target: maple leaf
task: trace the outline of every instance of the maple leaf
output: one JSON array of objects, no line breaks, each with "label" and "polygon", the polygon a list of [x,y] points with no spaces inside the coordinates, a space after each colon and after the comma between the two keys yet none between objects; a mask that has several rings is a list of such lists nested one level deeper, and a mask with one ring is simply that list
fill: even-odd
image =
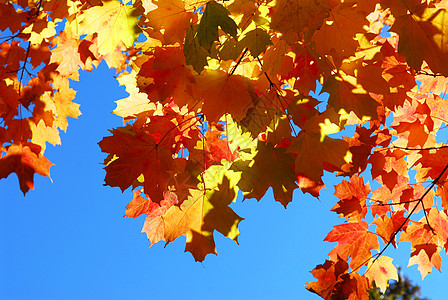
[{"label": "maple leaf", "polygon": [[50,168],[53,164],[40,154],[40,147],[31,143],[23,145],[16,145],[14,144],[8,147],[5,155],[0,158],[0,179],[8,177],[11,173],[15,172],[19,180],[20,188],[24,195],[31,189],[34,189],[34,174],[37,173],[40,175],[50,177]]},{"label": "maple leaf", "polygon": [[370,156],[369,161],[372,165],[371,173],[373,178],[381,177],[385,185],[392,191],[396,186],[400,184],[402,178],[408,179],[408,173],[407,164],[404,158],[405,154],[398,149],[393,152],[389,150],[386,152],[376,152]]},{"label": "maple leaf", "polygon": [[25,20],[25,14],[24,14],[19,11],[17,11],[12,3],[6,2],[8,3],[0,3],[0,17],[2,21],[0,23],[0,30],[5,31],[3,30],[9,29],[13,33],[15,33],[22,28],[21,23],[26,21]]},{"label": "maple leaf", "polygon": [[140,93],[138,89],[137,84],[133,79],[135,77],[130,74],[123,74],[117,79],[121,85],[125,85],[127,91],[130,95],[126,98],[115,101],[117,105],[113,112],[115,114],[121,117],[126,121],[129,119],[136,118],[137,115],[143,112],[152,111],[156,111],[156,105],[148,100],[148,95],[144,93]]},{"label": "maple leaf", "polygon": [[376,285],[380,288],[383,294],[388,286],[388,281],[391,279],[398,281],[399,280],[398,273],[396,267],[392,263],[393,258],[382,256],[377,259],[369,261],[365,275],[369,280],[371,282],[375,281]]},{"label": "maple leaf", "polygon": [[119,0],[111,0],[109,1],[104,1],[102,6],[94,6],[84,11],[76,20],[75,30],[79,35],[98,33],[98,50],[101,55],[113,53],[119,44],[122,43],[127,47],[131,47],[140,32],[139,28],[137,25],[139,21],[137,16],[138,10],[131,5],[122,4]]},{"label": "maple leaf", "polygon": [[[265,144],[260,141],[257,146],[257,152],[252,161],[245,161],[241,160],[234,162],[231,169],[235,171],[242,171],[241,177],[238,186],[246,198],[255,198],[260,201],[269,187],[273,187],[274,198],[286,207],[288,203],[292,201],[293,190],[298,187],[295,182],[296,178],[293,168],[294,162],[294,158],[286,152],[286,148],[274,148],[272,143]],[[265,174],[271,174],[268,176]]]},{"label": "maple leaf", "polygon": [[54,145],[61,144],[61,140],[60,138],[58,129],[54,126],[47,126],[42,118],[37,124],[31,121],[29,125],[32,133],[32,137],[31,142],[41,147],[41,154],[43,154],[46,148],[46,141]]},{"label": "maple leaf", "polygon": [[356,78],[348,75],[340,74],[328,78],[323,87],[321,92],[328,92],[330,95],[328,102],[338,113],[342,110],[349,112],[353,111],[358,118],[362,119],[366,117],[368,119],[374,119],[378,118],[377,109],[379,105],[375,100],[371,98],[367,91],[357,86]]},{"label": "maple leaf", "polygon": [[208,169],[212,164],[221,162],[221,160],[233,161],[239,156],[230,149],[229,142],[225,139],[221,139],[222,131],[218,130],[210,130],[205,133],[204,139],[198,140],[196,145],[194,149],[190,149],[190,159],[197,161],[203,165],[204,169]]},{"label": "maple leaf", "polygon": [[357,126],[353,137],[344,137],[343,139],[348,142],[349,148],[350,153],[352,154],[351,161],[342,167],[342,172],[338,173],[338,175],[344,174],[345,175],[351,175],[355,173],[362,173],[366,169],[367,165],[367,160],[371,153],[372,149],[376,146],[377,136],[371,136],[372,130],[362,127]]},{"label": "maple leaf", "polygon": [[436,245],[432,244],[424,244],[420,245],[417,245],[411,255],[408,266],[413,266],[411,265],[418,264],[418,269],[422,276],[422,280],[429,273],[430,273],[433,267],[436,267],[441,272],[441,258],[439,253],[440,249]]},{"label": "maple leaf", "polygon": [[335,8],[331,10],[330,15],[319,30],[315,31],[313,36],[313,40],[316,44],[316,50],[323,55],[326,54],[331,54],[333,49],[340,58],[349,57],[356,49],[359,45],[355,38],[355,34],[364,32],[363,26],[367,25],[366,14],[354,7],[350,7],[349,5],[340,4]]},{"label": "maple leaf", "polygon": [[67,78],[61,76],[54,78],[53,87],[57,90],[53,98],[55,109],[54,109],[57,116],[57,126],[63,130],[66,131],[68,124],[67,117],[76,118],[81,115],[78,104],[71,101],[75,98],[76,92],[69,87],[69,82]]},{"label": "maple leaf", "polygon": [[260,133],[265,132],[270,130],[267,128],[276,128],[272,131],[278,131],[280,136],[286,136],[280,133],[280,127],[283,122],[282,110],[281,107],[272,104],[273,102],[272,95],[263,95],[259,96],[253,93],[249,90],[250,95],[252,98],[254,107],[248,109],[245,118],[238,122],[244,132],[249,132],[252,137],[257,137]]},{"label": "maple leaf", "polygon": [[306,288],[312,292],[318,294],[325,299],[329,299],[340,276],[348,272],[348,265],[346,261],[342,259],[335,260],[337,262],[326,260],[323,265],[319,265],[314,269],[311,272],[318,281],[316,282],[307,283]]},{"label": "maple leaf", "polygon": [[446,249],[447,251],[448,247],[448,217],[446,213],[435,208],[431,208],[428,214],[428,219],[430,223],[434,230],[434,232],[437,236],[438,241],[437,245]]},{"label": "maple leaf", "polygon": [[133,198],[126,207],[126,209],[124,217],[130,217],[135,218],[141,215],[142,214],[147,214],[153,210],[158,208],[158,205],[150,200],[143,197],[141,191],[132,191],[133,195]]},{"label": "maple leaf", "polygon": [[[106,172],[106,176],[105,181],[107,185],[120,187],[122,191],[130,187],[137,178],[142,174],[144,175],[144,185],[145,191],[155,203],[159,203],[163,198],[163,192],[166,191],[170,177],[168,171],[174,168],[171,149],[166,149],[158,142],[154,136],[128,126],[115,129],[110,132],[114,135],[104,138],[99,144],[101,150],[118,157],[107,164],[105,168]],[[122,176],[123,171],[127,172],[127,176]]]},{"label": "maple leaf", "polygon": [[165,225],[165,237],[167,242],[171,242],[181,235],[186,235],[187,239],[187,243],[186,250],[192,253],[196,261],[203,261],[206,255],[212,253],[216,254],[215,244],[213,238],[213,231],[217,230],[225,236],[229,237],[236,241],[239,234],[238,228],[238,224],[242,219],[228,206],[236,197],[234,190],[229,187],[229,181],[225,176],[222,184],[218,185],[218,190],[205,191],[197,190],[191,190],[191,196],[179,207],[173,206],[164,214],[163,218]]},{"label": "maple leaf", "polygon": [[202,110],[210,122],[218,122],[221,117],[226,113],[231,114],[236,121],[241,121],[246,115],[247,110],[254,106],[251,96],[248,91],[249,85],[241,75],[230,75],[222,71],[216,70],[206,70],[196,77],[198,89],[198,93],[204,100]]},{"label": "maple leaf", "polygon": [[314,91],[316,88],[316,82],[319,78],[321,69],[318,63],[318,55],[311,49],[310,45],[296,45],[291,49],[295,55],[293,68],[288,72],[285,78],[295,78],[294,88],[300,92],[307,95],[310,91]]},{"label": "maple leaf", "polygon": [[374,249],[379,250],[379,244],[376,235],[373,233],[368,231],[368,223],[364,221],[355,222],[344,224],[334,226],[331,232],[326,236],[325,241],[334,242],[338,242],[338,245],[332,249],[329,255],[332,260],[336,260],[337,256],[340,256],[343,260],[348,260],[349,256],[351,258],[350,265],[353,268],[358,268],[363,265],[366,264],[371,256],[371,250]]},{"label": "maple leaf", "polygon": [[448,148],[443,148],[436,151],[431,151],[416,161],[414,164],[418,166],[417,170],[419,178],[433,178],[433,179],[437,178],[441,174],[443,175],[439,179],[441,182],[446,180],[448,174],[446,172],[442,174],[443,169],[445,168],[448,157]]},{"label": "maple leaf", "polygon": [[237,29],[238,27],[233,19],[228,16],[230,13],[225,7],[218,3],[214,1],[209,1],[206,5],[201,20],[197,29],[197,35],[199,43],[201,46],[208,50],[212,45],[219,38],[218,31],[218,26],[225,32],[237,39]]},{"label": "maple leaf", "polygon": [[273,36],[271,40],[274,47],[268,47],[264,54],[263,71],[274,77],[277,73],[281,74],[279,71],[281,70],[283,63],[285,59],[291,59],[291,57],[285,55],[288,49],[288,43],[283,39],[278,39]]},{"label": "maple leaf", "polygon": [[[146,93],[150,99],[154,102],[158,101],[164,103],[172,99],[181,107],[185,105],[193,106],[195,100],[194,89],[195,79],[189,68],[186,68],[184,57],[180,47],[157,47],[154,51],[154,56],[152,57],[142,65],[138,75],[147,78],[149,82],[143,86],[139,86],[141,91]],[[168,59],[171,57],[176,57],[176,59]]]},{"label": "maple leaf", "polygon": [[286,34],[290,31],[294,32],[298,38],[300,38],[304,29],[308,29],[311,33],[320,28],[324,20],[330,14],[330,6],[328,1],[320,0],[315,1],[285,0],[279,0],[272,14],[271,27],[274,29]]},{"label": "maple leaf", "polygon": [[400,37],[398,47],[398,52],[404,56],[409,66],[410,66],[418,72],[421,68],[424,59],[434,73],[440,73],[445,76],[448,75],[448,70],[444,62],[448,56],[448,47],[443,38],[448,33],[445,24],[448,18],[447,10],[443,9],[430,8],[425,5],[416,5],[414,4],[405,11],[394,13],[395,21],[389,31],[396,32]]},{"label": "maple leaf", "polygon": [[338,171],[347,161],[348,145],[345,141],[331,138],[322,133],[320,124],[325,124],[326,119],[330,120],[332,117],[330,112],[326,114],[316,115],[301,125],[302,129],[297,136],[293,138],[287,152],[297,155],[295,161],[295,170],[296,174],[301,174],[313,181],[318,183],[322,183],[323,170],[331,171]]},{"label": "maple leaf", "polygon": [[161,0],[157,1],[152,1],[158,8],[146,12],[147,24],[154,29],[159,31],[164,30],[163,39],[164,44],[174,44],[178,42],[182,43],[185,36],[185,32],[193,15],[193,13],[186,12],[185,6],[182,0]]},{"label": "maple leaf", "polygon": [[417,245],[422,245],[431,243],[436,240],[436,236],[432,232],[428,225],[424,223],[416,221],[413,221],[400,236],[400,242],[407,241],[411,242],[413,251],[415,250]]},{"label": "maple leaf", "polygon": [[261,28],[257,28],[253,30],[248,32],[239,43],[239,47],[244,48],[246,47],[250,50],[251,54],[254,58],[259,56],[262,52],[264,52],[267,46],[272,44],[269,34]]},{"label": "maple leaf", "polygon": [[306,288],[310,291],[315,293],[326,299],[360,299],[365,300],[369,299],[367,291],[369,285],[365,277],[361,277],[358,273],[348,273],[348,263],[339,257],[336,261],[327,261],[322,265],[318,265],[315,269],[311,271],[313,275],[319,281],[315,282],[307,283]]},{"label": "maple leaf", "polygon": [[[146,213],[147,215],[145,222],[142,229],[142,232],[146,233],[147,237],[151,244],[149,245],[151,246],[160,241],[165,241],[165,226],[163,217],[166,212],[169,208],[177,203],[177,198],[175,194],[170,192],[164,193],[164,200],[160,201],[160,206],[148,200],[148,202],[143,202],[143,208],[147,210],[141,210],[141,213]],[[132,204],[130,213],[133,212],[135,206]],[[134,198],[140,193],[134,191]],[[141,199],[139,202],[141,203]]]},{"label": "maple leaf", "polygon": [[358,222],[362,220],[365,216],[367,212],[366,201],[367,197],[370,192],[370,188],[369,184],[365,185],[363,179],[357,176],[358,175],[354,175],[350,178],[350,182],[346,181],[345,180],[335,186],[335,195],[341,200],[331,209],[340,215],[340,217],[348,218],[348,222]]},{"label": "maple leaf", "polygon": [[50,63],[57,63],[58,65],[57,69],[62,76],[71,78],[77,80],[78,78],[78,71],[79,67],[82,63],[80,55],[78,49],[80,43],[78,39],[68,36],[64,31],[57,37],[57,46],[52,52]]},{"label": "maple leaf", "polygon": [[208,65],[207,58],[208,54],[207,50],[203,48],[200,44],[197,36],[196,31],[193,26],[189,26],[187,30],[186,35],[185,43],[183,52],[184,52],[187,64],[192,66],[195,71],[200,74],[204,67]]},{"label": "maple leaf", "polygon": [[448,211],[448,182],[444,181],[439,183],[437,189],[437,196],[441,197],[441,203],[443,208],[447,213]]},{"label": "maple leaf", "polygon": [[401,210],[399,211],[393,212],[391,217],[384,215],[380,218],[376,219],[371,223],[377,225],[376,231],[378,235],[382,238],[383,242],[387,244],[390,242],[396,249],[396,240],[394,236],[400,227],[402,231],[406,230],[407,225],[409,222],[408,220],[405,224],[406,218],[404,216],[405,210]]}]

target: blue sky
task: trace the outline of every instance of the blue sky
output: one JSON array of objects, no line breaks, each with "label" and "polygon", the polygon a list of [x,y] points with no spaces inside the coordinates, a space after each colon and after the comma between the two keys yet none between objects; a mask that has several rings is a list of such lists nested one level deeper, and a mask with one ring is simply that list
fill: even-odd
[{"label": "blue sky", "polygon": [[[322,241],[333,226],[342,222],[330,209],[337,200],[333,194],[333,184],[337,183],[332,174],[326,175],[328,189],[323,191],[319,201],[298,191],[294,195],[294,200],[285,211],[280,203],[274,202],[271,191],[259,202],[251,199],[232,204],[233,210],[246,219],[240,223],[240,246],[216,233],[218,256],[209,255],[202,264],[195,262],[190,253],[184,253],[185,239],[181,238],[166,247],[159,243],[150,248],[145,234],[141,232],[144,216],[135,219],[123,218],[125,208],[131,197],[131,191],[121,192],[119,188],[103,186],[105,172],[100,164],[105,157],[96,143],[109,134],[108,129],[122,125],[122,119],[111,113],[115,107],[114,101],[127,96],[123,87],[119,87],[113,73],[102,64],[94,73],[82,72],[79,82],[73,82],[72,87],[78,91],[76,102],[81,104],[82,115],[78,120],[70,119],[67,134],[61,133],[62,146],[47,146],[46,155],[54,165],[51,169],[52,180],[36,175],[35,180],[36,189],[23,197],[15,173],[0,183],[0,299],[321,299],[304,288],[305,283],[314,280],[310,272],[316,265],[324,262],[334,244]],[[406,269],[410,252],[410,243],[401,243],[398,250],[388,249],[385,254],[394,258],[394,265],[403,267],[406,274],[422,288],[422,295],[431,299],[444,299],[448,268],[447,255],[442,254],[442,273],[434,270],[422,281],[416,265]]]}]

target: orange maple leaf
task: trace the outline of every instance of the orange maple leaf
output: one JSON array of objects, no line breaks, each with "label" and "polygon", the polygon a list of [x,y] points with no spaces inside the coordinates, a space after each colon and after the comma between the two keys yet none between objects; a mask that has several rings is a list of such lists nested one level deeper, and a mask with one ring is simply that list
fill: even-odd
[{"label": "orange maple leaf", "polygon": [[354,175],[350,178],[350,182],[346,181],[345,180],[335,186],[335,194],[340,200],[331,210],[341,215],[340,216],[348,219],[348,222],[358,222],[366,216],[367,210],[366,201],[367,197],[370,192],[370,187],[368,183],[364,185],[364,180],[356,175]]},{"label": "orange maple leaf", "polygon": [[204,99],[202,110],[207,117],[207,120],[213,122],[218,122],[221,117],[226,113],[230,113],[235,121],[240,121],[246,117],[247,110],[253,107],[253,103],[252,98],[248,91],[249,87],[248,81],[242,75],[230,75],[225,72],[217,70],[204,70],[200,75],[196,76],[198,90],[198,94]]},{"label": "orange maple leaf", "polygon": [[[396,249],[396,238],[392,239],[396,231],[401,227],[401,230],[406,230],[407,224],[402,226],[406,219],[403,214],[407,211],[401,210],[400,211],[392,212],[392,216],[390,217],[385,214],[379,218],[376,219],[371,223],[377,225],[376,231],[378,235],[382,238],[383,242],[387,244],[387,243],[391,242]],[[409,219],[408,221],[407,223],[409,223]]]},{"label": "orange maple leaf", "polygon": [[319,279],[315,282],[307,283],[306,288],[310,291],[317,294],[326,300],[339,299],[360,299],[365,300],[369,299],[367,291],[369,284],[366,278],[361,276],[357,273],[348,273],[348,266],[347,262],[339,257],[338,256],[336,262],[327,260],[323,265],[319,265],[314,269],[311,272],[316,279]]},{"label": "orange maple leaf", "polygon": [[338,242],[338,245],[328,254],[332,260],[336,260],[338,256],[345,260],[351,258],[350,265],[353,268],[358,268],[366,264],[371,256],[371,250],[374,249],[379,250],[379,245],[378,240],[375,234],[368,231],[368,222],[363,221],[337,225],[333,227],[332,231],[328,234],[324,240],[331,242]]},{"label": "orange maple leaf", "polygon": [[34,189],[34,174],[37,173],[40,175],[50,177],[50,168],[53,164],[46,158],[40,154],[40,147],[31,143],[28,143],[24,145],[18,145],[14,144],[8,147],[4,156],[0,158],[0,179],[8,177],[11,173],[15,172],[19,180],[20,188],[24,195],[31,189]]}]

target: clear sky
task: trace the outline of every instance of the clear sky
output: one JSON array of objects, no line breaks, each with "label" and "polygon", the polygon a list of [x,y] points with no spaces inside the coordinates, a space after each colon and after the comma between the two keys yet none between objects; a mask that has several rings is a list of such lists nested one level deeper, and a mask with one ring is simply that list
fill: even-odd
[{"label": "clear sky", "polygon": [[[195,262],[190,253],[184,253],[185,239],[180,238],[166,247],[159,243],[150,248],[145,234],[141,232],[144,216],[135,219],[123,218],[125,208],[131,197],[130,189],[123,193],[117,188],[103,186],[105,172],[100,164],[105,157],[97,144],[104,136],[109,135],[108,129],[122,125],[122,119],[111,113],[115,107],[114,101],[128,96],[114,78],[114,72],[107,69],[103,63],[94,73],[82,72],[79,82],[71,84],[78,93],[75,102],[81,104],[82,115],[78,120],[70,119],[67,134],[61,133],[62,146],[47,146],[46,155],[55,166],[50,169],[52,180],[35,175],[35,189],[23,197],[15,173],[0,182],[0,299],[321,299],[305,289],[304,284],[314,279],[309,271],[328,258],[327,253],[336,245],[322,241],[333,226],[342,222],[330,209],[337,202],[332,185],[337,183],[332,174],[327,175],[328,189],[323,191],[319,201],[297,190],[286,211],[281,204],[273,200],[271,190],[260,202],[250,199],[231,204],[236,213],[245,218],[240,224],[239,245],[216,232],[218,256],[208,255],[203,264]],[[446,298],[446,286],[448,282],[448,256],[442,253],[442,274],[435,270],[422,281],[416,265],[406,269],[410,253],[410,243],[401,243],[398,250],[388,249],[385,254],[394,258],[394,265],[404,267],[404,273],[422,287],[422,295],[434,300]]]}]

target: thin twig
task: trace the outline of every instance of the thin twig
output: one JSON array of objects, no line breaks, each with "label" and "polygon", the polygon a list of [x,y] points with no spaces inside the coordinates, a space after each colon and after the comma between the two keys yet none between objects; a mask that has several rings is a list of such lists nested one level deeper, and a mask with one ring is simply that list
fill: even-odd
[{"label": "thin twig", "polygon": [[229,74],[229,76],[233,75],[236,69],[241,62],[248,50],[247,46],[241,55],[235,66],[234,66]]},{"label": "thin twig", "polygon": [[435,147],[419,148],[413,148],[403,147],[392,145],[392,148],[390,149],[398,149],[412,151],[418,151],[423,150],[421,151],[437,150],[445,148],[448,148],[448,145],[444,145],[439,147]]}]

